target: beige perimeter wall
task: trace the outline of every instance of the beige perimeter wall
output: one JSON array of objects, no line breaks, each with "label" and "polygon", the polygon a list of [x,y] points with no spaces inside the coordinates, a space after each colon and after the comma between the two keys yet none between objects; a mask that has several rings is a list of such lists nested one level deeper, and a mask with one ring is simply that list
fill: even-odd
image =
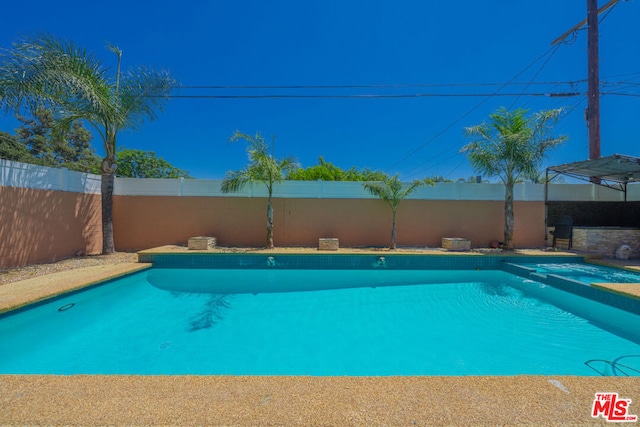
[{"label": "beige perimeter wall", "polygon": [[90,254],[100,253],[102,244],[100,195],[71,192],[41,190],[12,187],[0,187],[0,268],[20,266],[28,264],[49,262],[73,256],[79,251]]},{"label": "beige perimeter wall", "polygon": [[[216,237],[221,246],[264,246],[266,238],[266,198],[226,197],[120,196],[114,196],[114,236],[117,250],[139,250],[169,244],[186,244],[189,237],[206,235]],[[73,256],[80,251],[89,254],[99,254],[102,246],[100,195],[9,187],[0,187],[0,268],[5,268],[52,261]],[[274,198],[274,237],[276,246],[317,246],[319,237],[338,237],[342,246],[386,246],[390,243],[391,215],[390,208],[378,199],[312,199]],[[503,201],[462,201],[406,200],[400,206],[397,218],[397,242],[399,246],[440,247],[441,237],[461,237],[470,239],[473,247],[486,247],[490,241],[503,239]],[[544,204],[540,202],[515,202],[515,246],[520,247],[544,246]]]},{"label": "beige perimeter wall", "polygon": [[[264,246],[266,238],[266,212],[267,202],[264,198],[142,196],[114,196],[114,230],[116,247],[120,250],[142,249],[168,244],[185,244],[190,236],[215,236],[221,246]],[[283,198],[274,200],[274,239],[276,246],[317,246],[319,237],[338,237],[342,246],[384,246],[390,243],[391,211],[387,205],[376,199],[305,199]],[[471,240],[472,247],[485,247],[493,240],[503,240],[504,203],[500,201],[463,201],[405,200],[399,207],[397,219],[397,243],[401,246],[440,247],[441,237],[463,237]],[[514,242],[517,247],[536,247],[544,245],[544,202],[515,202],[515,235]]]}]

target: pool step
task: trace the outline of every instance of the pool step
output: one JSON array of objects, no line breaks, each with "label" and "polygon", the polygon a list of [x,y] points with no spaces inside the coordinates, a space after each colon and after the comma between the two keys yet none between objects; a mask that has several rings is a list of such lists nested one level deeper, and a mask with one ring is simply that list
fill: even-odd
[{"label": "pool step", "polygon": [[618,308],[632,313],[640,315],[640,299],[633,298],[615,293],[602,287],[595,287],[589,284],[576,280],[554,274],[539,273],[533,268],[511,263],[504,263],[501,268],[507,272],[527,279],[536,281],[576,295]]}]

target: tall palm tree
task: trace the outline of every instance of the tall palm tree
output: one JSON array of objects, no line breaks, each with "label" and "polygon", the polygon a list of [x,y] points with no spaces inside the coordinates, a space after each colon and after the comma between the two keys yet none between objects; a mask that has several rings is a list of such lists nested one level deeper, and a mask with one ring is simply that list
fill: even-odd
[{"label": "tall palm tree", "polygon": [[487,176],[498,176],[505,185],[504,223],[504,248],[510,250],[514,249],[513,240],[514,219],[513,204],[513,192],[514,184],[520,179],[534,176],[549,150],[566,140],[566,136],[554,137],[552,133],[554,127],[563,113],[563,109],[558,109],[542,111],[527,117],[527,110],[521,109],[510,111],[503,107],[490,115],[491,122],[465,128],[465,134],[473,140],[460,151],[465,153],[475,170]]},{"label": "tall palm tree", "polygon": [[115,253],[112,217],[112,201],[116,163],[116,139],[120,130],[138,128],[145,119],[154,120],[162,109],[176,83],[167,71],[144,67],[138,67],[125,72],[121,71],[122,51],[113,45],[106,46],[117,56],[117,68],[113,76],[97,57],[70,41],[59,39],[47,34],[34,37],[26,37],[13,44],[12,48],[0,50],[0,104],[8,110],[19,111],[24,107],[34,111],[41,106],[49,107],[57,112],[54,133],[67,131],[76,120],[85,120],[99,133],[103,143],[105,154],[101,167],[103,254]]},{"label": "tall palm tree", "polygon": [[269,146],[265,141],[263,137],[258,133],[253,137],[236,131],[230,138],[230,142],[241,140],[245,140],[248,144],[247,151],[250,162],[244,169],[235,171],[228,171],[225,176],[222,183],[221,189],[222,193],[237,192],[247,184],[253,182],[261,182],[267,187],[268,193],[267,222],[267,248],[271,250],[274,246],[273,237],[273,212],[272,197],[274,184],[282,182],[287,175],[299,166],[293,158],[286,158],[282,160],[277,160],[273,155],[269,153]]},{"label": "tall palm tree", "polygon": [[433,182],[427,179],[423,180],[416,180],[404,186],[400,181],[398,175],[392,177],[386,176],[383,181],[375,182],[371,182],[363,183],[363,187],[371,194],[378,197],[391,207],[392,211],[392,226],[390,250],[396,250],[396,212],[401,202],[416,189],[424,185],[433,185]]}]

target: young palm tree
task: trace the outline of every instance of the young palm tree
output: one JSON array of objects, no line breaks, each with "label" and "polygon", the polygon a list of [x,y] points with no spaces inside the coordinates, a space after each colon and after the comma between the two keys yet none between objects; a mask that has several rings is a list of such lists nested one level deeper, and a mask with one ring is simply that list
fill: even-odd
[{"label": "young palm tree", "polygon": [[510,250],[514,249],[513,242],[514,217],[513,206],[513,192],[514,184],[520,179],[534,176],[549,150],[566,140],[566,136],[554,137],[551,132],[561,116],[563,109],[558,109],[539,112],[530,117],[526,116],[527,110],[519,109],[509,111],[503,107],[490,115],[491,123],[484,123],[465,129],[465,134],[473,140],[462,148],[461,152],[465,152],[472,166],[479,172],[488,176],[498,176],[505,185],[504,223],[504,248]]},{"label": "young palm tree", "polygon": [[248,144],[247,151],[250,162],[244,169],[235,171],[228,171],[224,177],[221,188],[222,193],[237,192],[248,183],[255,182],[261,182],[267,187],[268,193],[267,222],[267,248],[271,250],[274,246],[273,237],[273,212],[272,197],[274,184],[284,181],[286,175],[296,169],[298,165],[293,158],[286,158],[282,160],[275,159],[273,155],[269,153],[269,147],[262,136],[258,133],[253,137],[236,131],[231,137],[229,141],[245,140]]},{"label": "young palm tree", "polygon": [[392,225],[390,249],[396,250],[396,213],[399,206],[402,201],[417,188],[427,184],[433,186],[433,182],[429,180],[415,180],[407,185],[403,185],[400,181],[398,175],[391,177],[387,176],[383,181],[375,182],[367,182],[362,185],[369,193],[378,197],[390,206],[392,210]]},{"label": "young palm tree", "polygon": [[122,51],[112,45],[107,48],[117,55],[117,69],[113,77],[99,59],[73,43],[46,34],[32,38],[25,38],[13,44],[12,48],[0,51],[0,104],[8,110],[19,111],[24,107],[34,111],[41,106],[49,107],[57,112],[54,133],[67,131],[76,120],[85,120],[98,132],[103,142],[105,154],[101,167],[102,179],[102,210],[103,254],[115,253],[112,218],[112,200],[116,163],[116,139],[120,130],[138,128],[145,119],[154,120],[166,101],[176,81],[165,71],[141,67],[122,73],[121,68]]}]

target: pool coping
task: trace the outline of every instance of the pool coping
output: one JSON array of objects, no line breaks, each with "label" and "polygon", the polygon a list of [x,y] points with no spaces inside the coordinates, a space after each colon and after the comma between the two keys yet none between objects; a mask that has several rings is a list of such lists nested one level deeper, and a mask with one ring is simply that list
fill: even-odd
[{"label": "pool coping", "polygon": [[[0,375],[0,424],[57,425],[121,424],[170,425],[478,425],[511,425],[516,424],[563,425],[606,424],[603,418],[595,419],[590,415],[596,392],[617,392],[621,398],[631,398],[630,414],[640,414],[640,378],[548,376],[370,377],[224,376]],[[62,292],[69,292],[151,266],[134,264],[102,268],[100,279],[89,279],[86,269],[69,270],[85,285],[75,285]],[[36,283],[45,280],[41,277],[14,283],[13,291],[22,291],[26,282]],[[52,276],[69,287],[70,279],[57,273]],[[431,255],[454,255],[447,252]],[[379,250],[369,252],[379,255]]]}]

